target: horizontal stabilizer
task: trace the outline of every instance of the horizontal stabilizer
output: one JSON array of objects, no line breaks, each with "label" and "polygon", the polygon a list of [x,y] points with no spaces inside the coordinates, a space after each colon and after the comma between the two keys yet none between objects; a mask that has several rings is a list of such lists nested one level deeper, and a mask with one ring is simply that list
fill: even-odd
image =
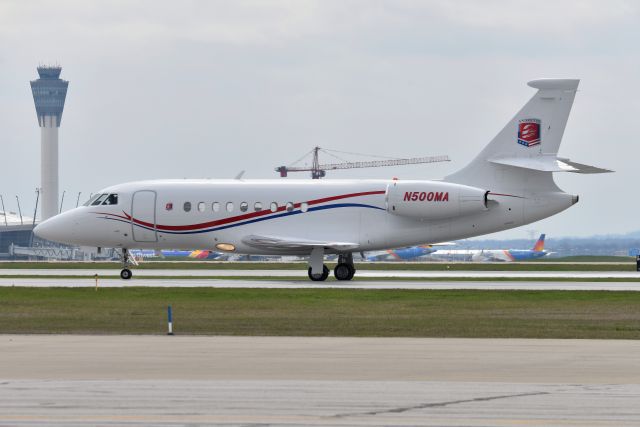
[{"label": "horizontal stabilizer", "polygon": [[614,171],[606,169],[588,165],[573,162],[565,158],[559,158],[554,155],[542,155],[531,157],[500,157],[489,159],[491,163],[516,167],[533,170],[547,172],[569,172],[587,174],[608,173]]}]

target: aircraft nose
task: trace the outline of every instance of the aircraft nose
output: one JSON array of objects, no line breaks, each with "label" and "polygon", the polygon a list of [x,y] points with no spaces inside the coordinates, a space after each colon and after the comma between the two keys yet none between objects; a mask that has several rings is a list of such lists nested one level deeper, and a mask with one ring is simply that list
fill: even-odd
[{"label": "aircraft nose", "polygon": [[61,219],[61,215],[57,215],[44,221],[40,223],[35,227],[33,231],[36,236],[42,239],[56,242],[65,243],[65,237],[69,237],[67,231],[63,225],[65,221]]}]

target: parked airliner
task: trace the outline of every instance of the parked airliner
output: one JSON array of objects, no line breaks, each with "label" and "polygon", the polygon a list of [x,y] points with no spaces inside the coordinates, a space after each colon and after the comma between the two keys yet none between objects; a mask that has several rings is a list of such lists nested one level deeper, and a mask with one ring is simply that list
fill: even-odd
[{"label": "parked airliner", "polygon": [[514,261],[529,261],[545,257],[551,253],[544,249],[545,234],[541,234],[539,238],[532,249],[457,249],[459,250],[438,249],[429,254],[429,258],[440,260],[455,261],[480,261],[484,262],[497,261],[511,262]]},{"label": "parked airliner", "polygon": [[362,252],[362,258],[372,262],[383,261],[409,261],[424,257],[439,250],[435,246],[453,246],[456,244],[452,242],[445,242],[441,243],[412,246],[403,248],[391,249],[366,253]]},{"label": "parked airliner", "polygon": [[[324,264],[324,254],[329,253],[339,254],[334,274],[338,280],[350,280],[355,274],[352,253],[462,239],[521,226],[559,213],[577,202],[579,196],[565,193],[553,182],[553,172],[599,173],[607,170],[572,162],[557,155],[579,81],[574,79],[543,79],[528,82],[537,92],[470,164],[442,180],[195,180],[180,179],[133,182],[105,188],[82,206],[46,220],[35,228],[34,233],[43,239],[77,245],[121,248],[123,267],[121,273],[123,280],[131,277],[129,248],[152,249],[200,249],[231,253],[289,255],[310,255],[308,273],[311,280],[322,281],[328,277],[330,271]],[[470,140],[466,145],[470,148],[476,145]]]}]

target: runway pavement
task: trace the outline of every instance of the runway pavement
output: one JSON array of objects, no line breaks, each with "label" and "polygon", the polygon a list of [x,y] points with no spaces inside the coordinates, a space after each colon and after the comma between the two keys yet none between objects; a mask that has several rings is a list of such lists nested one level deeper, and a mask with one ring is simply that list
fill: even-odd
[{"label": "runway pavement", "polygon": [[634,426],[640,424],[640,341],[485,339],[343,338],[127,336],[5,336],[0,336],[0,425],[341,425],[546,426],[550,425],[593,426]]},{"label": "runway pavement", "polygon": [[[306,279],[294,280],[266,280],[257,278],[253,279],[211,279],[195,277],[188,279],[175,279],[135,278],[128,280],[99,277],[98,286],[102,288],[125,287],[202,287],[225,288],[262,288],[285,289],[394,289],[463,289],[494,290],[592,290],[621,291],[640,291],[640,282],[576,281],[535,281],[537,279],[512,281],[507,280],[485,281],[477,281],[467,280],[463,281],[430,279],[421,280],[417,279],[403,280],[360,279],[353,281],[339,281],[313,282]],[[0,277],[0,287],[20,286],[25,287],[95,287],[95,278],[32,278],[24,277],[12,278]]]}]

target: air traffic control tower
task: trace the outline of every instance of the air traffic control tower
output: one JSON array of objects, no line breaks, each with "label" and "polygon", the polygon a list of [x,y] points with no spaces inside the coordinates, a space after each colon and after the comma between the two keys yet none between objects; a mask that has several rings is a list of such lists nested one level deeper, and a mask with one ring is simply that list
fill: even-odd
[{"label": "air traffic control tower", "polygon": [[45,220],[59,213],[58,202],[58,131],[61,121],[68,86],[68,82],[59,78],[61,71],[61,66],[39,66],[37,70],[40,78],[30,82],[39,124],[41,131],[41,207],[41,220]]}]

